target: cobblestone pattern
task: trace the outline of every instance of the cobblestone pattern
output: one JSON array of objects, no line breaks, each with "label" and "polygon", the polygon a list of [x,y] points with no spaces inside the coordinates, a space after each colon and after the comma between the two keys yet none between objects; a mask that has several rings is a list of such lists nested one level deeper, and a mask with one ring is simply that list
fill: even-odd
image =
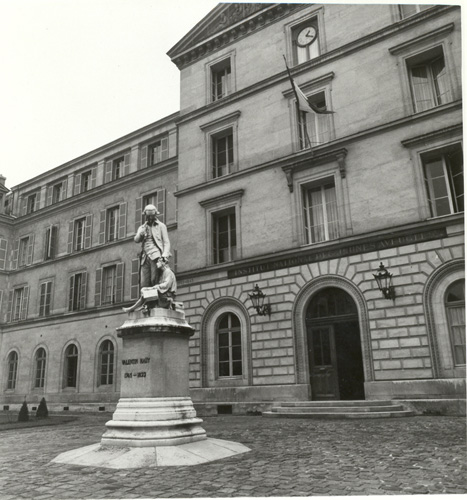
[{"label": "cobblestone pattern", "polygon": [[59,426],[0,432],[0,499],[5,500],[24,498],[44,499],[161,498],[356,495],[433,494],[467,493],[466,474],[465,419],[452,417],[417,417],[402,419],[339,421],[313,420],[267,420],[260,417],[210,417],[203,421],[209,437],[240,442],[252,449],[249,453],[193,467],[170,467],[151,469],[117,470],[48,463],[59,453],[98,442],[104,430],[104,423],[111,415],[80,415],[77,421]]}]

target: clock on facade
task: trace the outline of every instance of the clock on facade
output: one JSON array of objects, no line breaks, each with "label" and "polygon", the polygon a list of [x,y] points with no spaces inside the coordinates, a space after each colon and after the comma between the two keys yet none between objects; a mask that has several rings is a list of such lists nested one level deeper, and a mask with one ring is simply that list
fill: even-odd
[{"label": "clock on facade", "polygon": [[304,28],[298,33],[297,40],[297,45],[301,47],[305,47],[311,44],[315,40],[317,35],[317,31],[315,27],[311,26],[308,26]]}]

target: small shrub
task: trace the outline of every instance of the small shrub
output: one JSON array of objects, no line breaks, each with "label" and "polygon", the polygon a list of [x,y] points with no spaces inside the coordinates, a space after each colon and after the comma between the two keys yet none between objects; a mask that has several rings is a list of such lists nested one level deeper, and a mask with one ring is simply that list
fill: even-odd
[{"label": "small shrub", "polygon": [[29,421],[29,414],[28,407],[26,401],[24,401],[20,410],[18,417],[18,422],[25,422]]},{"label": "small shrub", "polygon": [[40,402],[40,403],[36,412],[36,418],[40,419],[47,418],[48,418],[48,410],[45,398],[43,397]]}]

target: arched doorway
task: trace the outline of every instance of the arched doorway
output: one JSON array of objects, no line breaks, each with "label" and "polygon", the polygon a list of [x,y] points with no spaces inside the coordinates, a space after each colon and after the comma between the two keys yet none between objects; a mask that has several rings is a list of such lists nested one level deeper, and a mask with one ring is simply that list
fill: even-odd
[{"label": "arched doorway", "polygon": [[350,295],[340,288],[334,287],[328,287],[320,290],[312,298],[306,310],[306,328],[310,381],[313,400],[355,400],[364,399],[364,376],[360,332],[357,307]]}]

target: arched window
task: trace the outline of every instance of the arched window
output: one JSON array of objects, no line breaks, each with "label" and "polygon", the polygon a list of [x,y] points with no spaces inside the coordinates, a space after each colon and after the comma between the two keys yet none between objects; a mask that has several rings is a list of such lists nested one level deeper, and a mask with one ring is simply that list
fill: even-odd
[{"label": "arched window", "polygon": [[445,301],[446,313],[448,320],[449,331],[455,366],[466,365],[466,339],[465,330],[466,326],[465,317],[465,280],[458,280],[451,284],[447,289],[445,295]]},{"label": "arched window", "polygon": [[114,345],[110,340],[106,340],[101,343],[99,350],[99,385],[109,385],[113,384],[114,364]]},{"label": "arched window", "polygon": [[67,348],[65,352],[65,363],[64,367],[65,387],[76,387],[77,383],[78,356],[78,350],[76,344],[70,344]]},{"label": "arched window", "polygon": [[16,351],[12,351],[8,357],[8,370],[7,389],[14,390],[16,387],[17,372],[18,364],[18,355]]},{"label": "arched window", "polygon": [[242,361],[241,328],[239,319],[234,313],[225,313],[219,320],[217,327],[218,363],[218,374],[219,378],[224,377],[230,377],[241,376],[243,372]]},{"label": "arched window", "polygon": [[43,388],[45,383],[46,356],[45,348],[40,348],[36,351],[35,358],[35,377],[34,388]]}]

